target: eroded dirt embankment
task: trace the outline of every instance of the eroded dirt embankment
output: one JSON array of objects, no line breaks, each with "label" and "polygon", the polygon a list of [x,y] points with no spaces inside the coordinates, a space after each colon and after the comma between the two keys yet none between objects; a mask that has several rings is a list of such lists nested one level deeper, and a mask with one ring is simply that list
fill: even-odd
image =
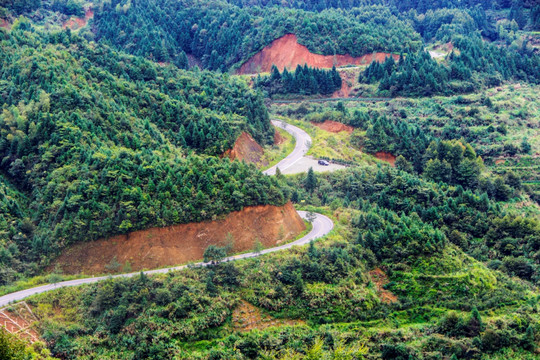
[{"label": "eroded dirt embankment", "polygon": [[390,153],[382,151],[378,152],[377,151],[374,155],[377,159],[388,162],[391,166],[395,166],[396,156]]},{"label": "eroded dirt embankment", "polygon": [[269,164],[261,159],[264,154],[264,150],[247,132],[242,132],[238,139],[236,141],[232,149],[226,151],[224,155],[228,157],[232,160],[236,159],[240,161],[244,160],[248,163],[252,163],[257,164],[261,166],[265,166]]},{"label": "eroded dirt embankment", "polygon": [[359,57],[353,57],[349,55],[321,55],[310,52],[307,47],[298,43],[297,35],[292,34],[287,34],[280,38],[275,40],[244,63],[237,72],[239,74],[253,74],[263,72],[270,72],[272,65],[276,65],[281,72],[285,67],[293,71],[297,65],[302,65],[306,64],[311,67],[324,68],[330,68],[333,66],[358,65],[367,65],[374,61],[382,62],[389,56],[393,56],[396,60],[400,57],[394,54],[382,53],[377,53],[369,54]]},{"label": "eroded dirt embankment", "polygon": [[7,20],[3,19],[0,18],[0,28],[4,28],[8,30],[12,27],[11,26],[9,22]]},{"label": "eroded dirt embankment", "polygon": [[312,122],[313,125],[323,130],[334,133],[338,133],[344,131],[349,132],[347,133],[352,133],[354,129],[353,127],[348,125],[331,120],[327,120],[325,121],[320,123]]},{"label": "eroded dirt embankment", "polygon": [[271,205],[248,207],[242,210],[228,214],[225,218],[220,220],[186,224],[136,231],[126,235],[121,235],[86,243],[79,243],[68,249],[51,265],[53,269],[57,264],[65,274],[99,274],[111,271],[122,272],[127,266],[133,271],[170,266],[202,259],[204,251],[210,244],[225,245],[228,232],[233,236],[233,252],[240,252],[253,249],[257,240],[267,248],[294,238],[305,229],[305,224],[290,202],[281,207]]},{"label": "eroded dirt embankment", "polygon": [[65,28],[63,29],[68,28],[74,30],[79,29],[87,25],[88,21],[93,18],[94,14],[93,10],[91,8],[87,8],[85,12],[85,16],[83,17],[72,17],[64,23],[62,27]]}]

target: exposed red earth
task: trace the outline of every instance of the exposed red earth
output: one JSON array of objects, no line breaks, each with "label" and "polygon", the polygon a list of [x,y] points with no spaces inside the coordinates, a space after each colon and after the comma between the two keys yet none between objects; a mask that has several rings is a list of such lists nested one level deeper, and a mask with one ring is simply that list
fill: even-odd
[{"label": "exposed red earth", "polygon": [[260,164],[261,166],[265,166],[268,164],[264,161],[262,161],[262,157],[264,154],[264,150],[247,132],[242,132],[238,139],[236,141],[232,149],[226,151],[224,155],[228,157],[232,160],[236,159],[240,161],[244,160],[245,162],[250,163]]},{"label": "exposed red earth", "polygon": [[374,154],[374,155],[377,159],[382,160],[388,162],[391,166],[395,166],[395,164],[396,156],[387,152],[382,151]]},{"label": "exposed red earth", "polygon": [[286,140],[286,138],[280,134],[280,132],[276,130],[274,136],[274,143],[275,145],[279,145],[285,142]]},{"label": "exposed red earth", "polygon": [[33,325],[37,320],[37,319],[28,305],[24,301],[15,305],[0,309],[0,327],[3,327],[7,332],[18,335],[21,339],[25,339],[32,343],[38,341],[39,335]]},{"label": "exposed red earth", "polygon": [[293,71],[297,65],[302,65],[306,64],[311,67],[324,68],[330,68],[333,66],[358,65],[367,65],[374,61],[383,62],[387,57],[392,56],[397,60],[400,55],[379,52],[358,57],[353,57],[349,55],[321,55],[310,52],[307,47],[298,43],[297,35],[289,34],[275,40],[244,63],[237,72],[239,74],[252,74],[271,71],[272,65],[276,65],[281,72],[285,67]]},{"label": "exposed red earth", "polygon": [[[124,272],[127,264],[132,271],[170,266],[202,259],[205,249],[212,244],[225,246],[227,234],[231,234],[233,240],[232,247],[234,253],[253,249],[257,240],[267,247],[272,247],[280,243],[293,239],[305,229],[305,224],[290,202],[281,207],[271,205],[247,207],[240,211],[233,212],[221,219],[196,223],[182,224],[159,228],[146,229],[95,241],[76,244],[63,252],[51,265],[51,269],[58,265],[65,274],[101,274],[109,271]],[[110,268],[117,263],[116,269]]]},{"label": "exposed red earth", "polygon": [[86,26],[87,23],[89,19],[93,18],[94,14],[92,9],[88,8],[85,13],[85,17],[73,17],[66,21],[62,26],[64,29],[67,28],[74,30],[79,29],[85,26]]},{"label": "exposed red earth", "polygon": [[354,129],[352,126],[346,125],[339,122],[334,121],[330,120],[327,120],[321,123],[312,122],[313,125],[323,130],[334,133],[345,131],[349,133],[352,133]]},{"label": "exposed red earth", "polygon": [[398,301],[397,296],[392,293],[384,288],[384,285],[388,284],[389,282],[388,278],[385,272],[381,268],[377,268],[369,272],[369,274],[377,289],[380,298],[383,303],[395,303]]},{"label": "exposed red earth", "polygon": [[9,30],[11,26],[8,21],[4,19],[0,19],[0,28],[4,28]]}]

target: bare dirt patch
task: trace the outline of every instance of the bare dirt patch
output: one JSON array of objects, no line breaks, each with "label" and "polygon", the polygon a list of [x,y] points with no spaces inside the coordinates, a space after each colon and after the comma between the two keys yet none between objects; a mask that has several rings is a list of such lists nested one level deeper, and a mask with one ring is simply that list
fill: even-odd
[{"label": "bare dirt patch", "polygon": [[387,152],[382,151],[374,154],[375,157],[380,160],[387,162],[392,166],[395,166],[395,162],[396,158],[397,157],[392,154]]},{"label": "bare dirt patch", "polygon": [[506,159],[496,159],[495,162],[496,165],[504,164],[506,161]]},{"label": "bare dirt patch", "polygon": [[312,122],[313,125],[323,130],[334,133],[338,133],[344,131],[349,132],[347,133],[352,133],[354,129],[352,126],[346,125],[335,121],[329,120],[327,120],[321,123]]},{"label": "bare dirt patch", "polygon": [[297,325],[305,325],[305,321],[282,319],[276,319],[264,313],[258,308],[243,300],[242,300],[238,306],[234,309],[232,316],[232,330],[239,332],[246,332],[255,329],[262,330],[270,327],[274,327],[288,325],[292,326]]},{"label": "bare dirt patch", "polygon": [[228,157],[232,160],[246,161],[247,163],[251,163],[258,164],[262,166],[268,165],[267,161],[263,160],[264,150],[248,133],[242,132],[232,149],[225,152],[224,156]]},{"label": "bare dirt patch", "polygon": [[77,244],[66,250],[54,261],[49,270],[53,269],[57,265],[67,274],[99,274],[109,272],[135,271],[176,265],[202,259],[204,251],[210,244],[225,246],[228,232],[234,239],[232,246],[234,253],[253,249],[256,241],[260,241],[266,248],[293,239],[305,229],[305,224],[290,202],[281,207],[267,205],[248,207],[240,211],[230,213],[222,219],[197,223],[182,224],[161,228],[152,228],[90,242]]},{"label": "bare dirt patch", "polygon": [[349,97],[351,92],[353,88],[358,82],[358,76],[362,68],[344,68],[338,70],[339,73],[342,80],[342,84],[341,88],[333,93],[332,96],[334,98],[342,98]]},{"label": "bare dirt patch", "polygon": [[8,30],[10,30],[11,26],[11,24],[5,19],[1,19],[0,17],[0,28],[4,28]]},{"label": "bare dirt patch", "polygon": [[35,342],[39,340],[39,335],[34,328],[34,325],[37,319],[31,310],[25,302],[21,302],[12,306],[0,309],[0,326],[5,328],[7,331],[31,342]]},{"label": "bare dirt patch", "polygon": [[397,296],[392,293],[384,288],[384,285],[388,284],[388,278],[385,272],[381,268],[376,268],[368,273],[376,287],[382,302],[385,303],[394,303],[398,301]]},{"label": "bare dirt patch", "polygon": [[287,141],[287,139],[283,136],[282,136],[280,132],[276,129],[275,131],[274,138],[274,144],[276,145],[280,145]]},{"label": "bare dirt patch", "polygon": [[236,73],[241,74],[253,74],[263,72],[270,72],[272,65],[276,65],[281,71],[285,68],[292,70],[298,65],[302,65],[306,64],[311,67],[324,68],[331,68],[332,66],[357,65],[367,65],[374,61],[383,62],[387,57],[392,56],[397,60],[399,55],[384,53],[377,53],[369,54],[359,57],[353,57],[349,55],[325,55],[315,54],[309,51],[307,47],[298,43],[297,35],[292,34],[288,34],[276,40],[245,62]]},{"label": "bare dirt patch", "polygon": [[94,14],[93,10],[90,8],[86,10],[85,15],[84,17],[73,17],[68,20],[64,23],[62,27],[65,29],[68,28],[74,30],[79,29],[87,25],[89,19],[93,18]]},{"label": "bare dirt patch", "polygon": [[186,54],[188,59],[188,67],[192,67],[197,66],[202,69],[203,67],[202,61],[198,58],[193,55],[189,54]]}]

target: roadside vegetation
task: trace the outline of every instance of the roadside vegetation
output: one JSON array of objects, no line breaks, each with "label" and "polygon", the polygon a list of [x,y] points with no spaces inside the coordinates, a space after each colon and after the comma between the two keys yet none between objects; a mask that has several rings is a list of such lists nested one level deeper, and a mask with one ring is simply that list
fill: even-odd
[{"label": "roadside vegetation", "polygon": [[264,154],[262,160],[268,164],[265,168],[269,168],[273,166],[290,154],[295,147],[296,141],[294,137],[286,131],[282,129],[276,127],[276,132],[277,130],[281,139],[280,144],[268,145],[264,147]]},{"label": "roadside vegetation", "polygon": [[[353,148],[371,154],[383,151],[402,158],[396,166],[404,170],[413,171],[434,180],[460,184],[465,188],[479,189],[501,200],[507,200],[521,194],[531,199],[533,203],[538,203],[538,153],[540,149],[538,129],[540,122],[538,87],[518,84],[509,84],[501,87],[491,88],[477,94],[442,97],[418,98],[400,98],[374,102],[336,102],[314,103],[306,102],[284,105],[273,105],[272,110],[274,114],[300,120],[306,127],[308,122],[336,121],[353,127],[354,131],[350,134],[343,133],[333,134],[323,131],[324,136],[335,139],[342,137],[348,138]],[[441,147],[457,149],[456,144],[463,148],[462,157],[474,152],[477,165],[471,162],[465,168],[465,163],[453,165],[451,159],[441,157]],[[446,170],[449,177],[443,179]],[[457,170],[456,177],[451,173]],[[317,156],[325,156],[319,152]]]},{"label": "roadside vegetation", "polygon": [[[302,175],[287,178],[299,191],[299,202],[303,208],[331,216],[336,226],[330,235],[312,245],[239,262],[221,263],[206,269],[195,269],[148,278],[144,276],[103,282],[79,288],[58,289],[54,294],[36,296],[29,300],[43,320],[38,325],[56,355],[77,357],[88,351],[103,357],[139,358],[166,357],[205,359],[211,357],[238,359],[262,357],[273,359],[286,358],[296,353],[301,358],[311,353],[351,352],[350,358],[375,358],[392,359],[399,354],[409,357],[450,356],[481,358],[506,352],[521,353],[524,359],[533,355],[538,329],[538,292],[531,283],[514,276],[509,263],[497,268],[466,255],[462,250],[478,246],[468,245],[466,220],[455,219],[461,235],[456,237],[454,229],[438,231],[434,222],[397,204],[421,199],[425,191],[400,191],[391,196],[350,199],[347,204],[338,204],[342,196],[339,192],[350,192],[351,186],[376,187],[391,183],[407,185],[408,174],[388,168],[367,167],[363,170],[366,177],[356,177],[362,172],[353,169],[317,177],[317,184],[311,193],[306,187]],[[255,323],[252,330],[229,333],[233,310],[243,301],[249,302],[273,318],[291,320],[288,325],[258,330]],[[451,189],[444,191],[434,184],[418,183],[440,194],[441,200],[453,202],[456,195]],[[494,219],[506,215],[494,205],[492,209]],[[332,196],[330,204],[322,207],[324,194]],[[306,321],[295,325],[293,319]]]},{"label": "roadside vegetation", "polygon": [[[248,206],[293,204],[297,209],[324,214],[335,223],[332,232],[310,244],[249,259],[226,261],[234,240],[229,232],[225,246],[209,245],[203,255],[209,266],[152,275],[112,278],[84,286],[60,288],[26,299],[38,319],[31,325],[41,340],[31,345],[0,329],[0,359],[160,360],[165,359],[439,360],[538,359],[540,351],[540,36],[540,6],[533,0],[428,1],[388,0],[118,0],[89,2],[82,0],[18,0],[0,3],[0,294],[67,279],[59,268],[46,272],[55,257],[72,245],[148,228],[212,220]],[[269,119],[277,118],[304,129],[313,138],[308,156],[339,162],[350,166],[335,172],[266,176],[256,166],[222,157],[245,131],[265,150],[263,162],[273,166],[294,148],[294,139],[284,130],[275,131]],[[273,41],[288,34],[295,35],[294,45],[315,54],[358,57],[372,54],[377,61],[345,69],[319,69],[308,64],[255,77],[233,75],[249,59]],[[68,18],[91,15],[78,30],[63,29]],[[132,272],[113,258],[110,268],[115,272]],[[256,234],[252,235],[254,253],[264,249]],[[279,104],[268,97],[287,99]]]}]

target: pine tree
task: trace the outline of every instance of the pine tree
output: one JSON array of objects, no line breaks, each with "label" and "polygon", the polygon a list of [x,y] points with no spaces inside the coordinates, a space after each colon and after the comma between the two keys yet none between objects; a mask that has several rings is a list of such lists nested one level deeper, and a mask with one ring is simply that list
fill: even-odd
[{"label": "pine tree", "polygon": [[281,75],[279,71],[279,70],[276,65],[272,65],[271,69],[271,73],[270,80],[273,82],[280,82],[281,80]]},{"label": "pine tree", "polygon": [[304,186],[307,191],[311,193],[314,191],[317,186],[317,179],[312,167],[310,167],[308,171],[307,175],[304,181]]}]

